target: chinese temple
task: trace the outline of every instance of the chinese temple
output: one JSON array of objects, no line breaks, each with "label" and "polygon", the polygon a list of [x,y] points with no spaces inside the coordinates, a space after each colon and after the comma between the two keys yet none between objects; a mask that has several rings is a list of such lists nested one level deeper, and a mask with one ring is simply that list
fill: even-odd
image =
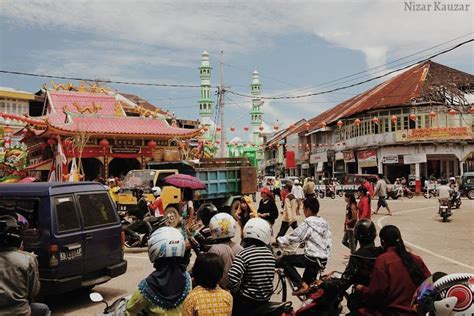
[{"label": "chinese temple", "polygon": [[135,115],[131,116],[127,115],[129,105],[115,93],[94,84],[87,86],[83,84],[77,87],[70,83],[57,85],[52,84],[53,88],[44,87],[39,94],[44,95],[43,115],[35,117],[0,112],[0,117],[24,122],[25,126],[21,132],[28,147],[29,157],[28,171],[39,179],[63,181],[75,174],[86,180],[92,180],[100,177],[123,176],[130,170],[143,168],[148,161],[178,160],[183,158],[182,150],[188,140],[201,134],[201,130],[174,127],[167,122],[167,113],[158,109],[137,106],[134,110]]}]

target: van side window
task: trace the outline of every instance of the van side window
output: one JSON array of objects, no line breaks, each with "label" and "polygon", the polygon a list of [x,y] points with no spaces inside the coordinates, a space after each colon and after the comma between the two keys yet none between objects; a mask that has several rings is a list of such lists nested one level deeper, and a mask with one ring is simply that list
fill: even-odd
[{"label": "van side window", "polygon": [[118,221],[117,215],[111,203],[107,193],[100,193],[96,194],[78,195],[78,199],[79,203],[82,213],[84,223],[84,227],[90,227],[113,223],[117,223]]},{"label": "van side window", "polygon": [[75,208],[74,202],[72,196],[65,196],[61,197],[56,197],[54,200],[56,212],[56,216],[57,232],[65,232],[78,229],[80,228],[80,224]]}]

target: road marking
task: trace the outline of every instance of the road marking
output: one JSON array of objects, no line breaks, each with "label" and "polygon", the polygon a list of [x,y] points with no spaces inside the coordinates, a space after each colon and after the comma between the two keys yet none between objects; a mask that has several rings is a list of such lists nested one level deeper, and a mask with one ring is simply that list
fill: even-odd
[{"label": "road marking", "polygon": [[[469,265],[444,256],[427,249],[410,242],[404,240],[404,243],[408,245],[413,248],[415,248],[422,251],[444,260],[474,271],[474,267]],[[404,214],[418,211],[426,209],[430,209],[434,207],[432,206],[428,207],[419,208],[405,211],[404,211],[393,213],[394,214]],[[381,228],[383,224],[382,223],[384,219],[391,217],[392,216],[386,215],[377,220],[377,225],[380,229]]]}]

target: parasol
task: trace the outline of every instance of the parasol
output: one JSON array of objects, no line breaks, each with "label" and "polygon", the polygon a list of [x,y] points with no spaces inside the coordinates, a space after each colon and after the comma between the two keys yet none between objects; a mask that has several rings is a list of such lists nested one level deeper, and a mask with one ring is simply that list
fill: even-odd
[{"label": "parasol", "polygon": [[206,185],[199,179],[195,177],[189,175],[183,174],[176,174],[168,176],[167,177],[163,179],[166,183],[179,188],[188,188],[194,190],[200,190],[205,189]]}]

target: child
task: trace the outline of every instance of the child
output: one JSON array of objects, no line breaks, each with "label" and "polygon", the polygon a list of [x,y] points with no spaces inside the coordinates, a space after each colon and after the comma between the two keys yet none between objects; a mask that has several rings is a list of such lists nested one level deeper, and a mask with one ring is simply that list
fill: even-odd
[{"label": "child", "polygon": [[[299,289],[292,294],[297,295],[303,293],[309,289],[309,284],[314,281],[319,271],[326,265],[327,261],[331,254],[331,247],[332,241],[330,227],[328,223],[322,218],[318,216],[319,208],[319,202],[315,197],[306,198],[303,203],[305,219],[290,235],[277,238],[278,243],[284,247],[293,244],[305,243],[304,254],[288,255],[282,258],[281,264],[284,269],[286,274],[294,286]],[[305,268],[303,279],[296,270],[295,267]]]},{"label": "child", "polygon": [[263,219],[259,218],[249,219],[244,228],[244,241],[245,247],[236,256],[229,272],[229,287],[233,293],[234,301],[233,311],[232,315],[237,316],[250,316],[256,314],[255,310],[263,304],[269,301],[273,292],[273,281],[275,273],[275,259],[272,252],[268,247],[270,243],[272,233],[270,224]]},{"label": "child", "polygon": [[217,254],[211,253],[204,253],[198,255],[194,265],[192,271],[196,286],[191,292],[185,300],[184,304],[183,315],[188,316],[198,315],[201,316],[230,316],[232,312],[232,306],[233,302],[232,295],[219,287],[218,283],[223,276],[224,266],[224,262]]}]

